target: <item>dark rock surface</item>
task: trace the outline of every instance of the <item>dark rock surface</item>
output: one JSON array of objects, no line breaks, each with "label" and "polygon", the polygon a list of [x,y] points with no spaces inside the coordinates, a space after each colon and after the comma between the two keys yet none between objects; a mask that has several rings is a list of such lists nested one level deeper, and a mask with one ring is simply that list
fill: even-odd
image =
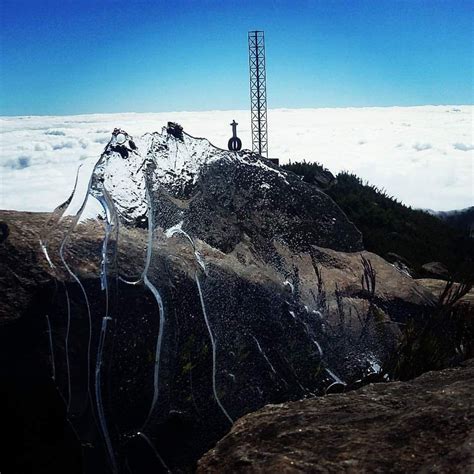
[{"label": "dark rock surface", "polygon": [[52,279],[49,267],[40,250],[39,241],[39,235],[48,218],[49,214],[45,213],[20,212],[12,211],[0,211],[0,226],[2,230],[2,238],[0,242],[0,325],[10,322],[22,316],[32,301],[38,289]]},{"label": "dark rock surface", "polygon": [[[233,153],[213,147],[207,140],[194,138],[175,128],[134,140],[118,128],[94,169],[86,199],[79,197],[66,213],[66,205],[51,215],[0,211],[0,293],[3,302],[0,317],[6,340],[4,359],[8,372],[22,375],[11,379],[6,413],[15,412],[10,406],[35,365],[21,364],[13,347],[21,347],[28,359],[42,364],[41,379],[49,391],[54,384],[67,407],[67,416],[80,440],[86,472],[107,472],[108,466],[130,466],[130,471],[141,473],[144,463],[159,471],[165,463],[171,470],[188,469],[231,428],[232,421],[269,403],[287,402],[352,384],[379,371],[384,361],[392,355],[400,324],[415,317],[435,300],[430,292],[378,256],[362,251],[361,234],[326,193],[250,152]],[[22,346],[8,333],[36,343]],[[370,266],[374,281],[365,273]]]},{"label": "dark rock surface", "polygon": [[422,264],[422,268],[423,276],[430,278],[445,278],[445,279],[449,278],[449,271],[443,263],[439,262],[430,262],[423,265]]},{"label": "dark rock surface", "polygon": [[[45,313],[54,309],[48,300],[57,288],[67,287],[72,304],[80,305],[81,293],[69,276],[63,272],[57,255],[52,255],[56,273],[49,267],[39,245],[39,237],[49,216],[45,214],[0,211],[0,220],[9,230],[8,237],[0,245],[2,271],[0,280],[2,333],[3,387],[7,389],[3,417],[5,430],[12,433],[25,423],[23,457],[37,463],[50,458],[57,462],[58,433],[71,432],[64,418],[64,409],[51,377],[48,335]],[[228,315],[226,327],[231,336],[250,330],[259,337],[261,345],[275,370],[282,374],[282,382],[276,382],[257,345],[228,339],[228,344],[242,344],[251,365],[236,366],[233,372],[237,380],[248,380],[228,403],[233,411],[242,414],[271,402],[275,403],[305,396],[300,380],[314,391],[328,383],[317,369],[319,359],[306,332],[308,327],[292,318],[290,311],[303,321],[314,319],[302,306],[290,306],[291,291],[277,271],[257,258],[248,243],[239,243],[233,251],[226,254],[200,241],[196,241],[201,255],[220,275],[218,279],[231,287],[230,301],[238,301],[238,314],[231,313],[231,307],[215,309]],[[212,398],[210,352],[198,349],[208,343],[195,283],[189,276],[189,269],[195,268],[193,249],[180,240],[174,242],[170,240],[155,251],[166,263],[162,290],[174,311],[177,327],[173,351],[181,356],[169,377],[173,380],[168,396],[175,408],[157,425],[154,436],[171,466],[189,466],[229,429],[229,425],[216,408]],[[302,301],[313,306],[316,289],[315,265],[320,267],[330,312],[325,316],[338,327],[335,291],[337,287],[345,306],[353,308],[354,325],[356,308],[365,311],[369,302],[360,285],[362,270],[361,255],[370,260],[377,273],[376,299],[381,324],[396,331],[396,326],[390,320],[430,302],[430,294],[379,256],[365,252],[341,252],[316,246],[296,256],[281,243],[274,246]],[[150,402],[153,360],[148,354],[157,328],[148,329],[147,322],[156,320],[156,307],[144,286],[120,286],[119,288],[121,313],[117,328],[117,337],[123,338],[122,348],[137,347],[133,364],[120,364],[126,352],[118,351],[114,357],[123,369],[109,374],[112,386],[123,386],[122,391],[127,394],[126,403],[112,398],[114,425],[122,432],[129,432],[145,414]],[[79,227],[72,247],[66,255],[84,284],[93,306],[100,305],[103,297],[99,283],[100,250],[104,232],[100,224],[90,221]],[[325,362],[350,381],[366,367],[366,357],[378,357],[385,342],[371,336],[355,347],[342,331],[336,339],[326,339],[322,332],[320,342],[325,352]],[[129,276],[139,273],[146,237],[146,229],[123,229],[118,256],[122,271]],[[61,337],[65,322],[64,297],[56,297],[57,319],[52,319],[57,373],[56,384],[64,395],[63,364]],[[69,338],[71,350],[79,352],[87,343],[82,328],[76,327]],[[68,434],[69,443],[60,449],[66,458],[78,456],[77,440]],[[96,445],[97,435],[93,434],[83,446],[83,456],[95,457],[92,446]],[[199,414],[193,411],[193,400],[189,403],[190,367],[194,397],[199,403]],[[57,248],[60,236],[50,235],[50,245]],[[138,376],[142,377],[140,385],[124,384],[124,380],[132,381]],[[33,431],[26,427],[36,419],[37,428]],[[79,396],[85,385],[73,387]],[[262,396],[255,387],[272,394]],[[196,348],[189,348],[189,340],[194,340]],[[231,360],[221,359],[221,364],[232,364]],[[298,273],[298,279],[291,278],[291,271]],[[285,331],[278,330],[278,324],[284,324]],[[84,309],[76,318],[84,318]],[[40,456],[35,450],[42,445]]]},{"label": "dark rock surface", "polygon": [[359,472],[416,472],[463,473],[474,472],[474,360],[470,359],[458,368],[426,373],[413,381],[371,385],[356,391],[277,405],[270,405],[237,421],[230,433],[199,461],[197,473],[266,472],[354,473]]},{"label": "dark rock surface", "polygon": [[[445,280],[430,278],[422,278],[415,281],[426,288],[438,299],[442,293],[445,288],[446,284]],[[474,289],[471,289],[460,301],[468,303],[474,307]],[[457,288],[459,285],[459,283],[455,283],[453,288]]]}]

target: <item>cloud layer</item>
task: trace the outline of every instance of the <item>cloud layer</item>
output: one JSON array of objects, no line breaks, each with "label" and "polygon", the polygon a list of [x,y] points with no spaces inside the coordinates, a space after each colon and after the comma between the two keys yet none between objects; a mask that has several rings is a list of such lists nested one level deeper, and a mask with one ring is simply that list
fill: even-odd
[{"label": "cloud layer", "polygon": [[[414,107],[312,109],[273,109],[268,112],[270,157],[279,157],[283,163],[297,160],[318,161],[335,173],[342,170],[349,170],[413,207],[447,210],[474,205],[473,124],[474,106],[423,106]],[[136,136],[161,129],[169,120],[179,122],[189,134],[208,138],[214,145],[225,148],[231,135],[230,122],[234,119],[239,123],[238,134],[245,148],[250,148],[250,115],[248,111],[209,111],[205,112],[177,112],[150,114],[104,114],[65,116],[4,117],[0,119],[1,141],[0,165],[1,183],[0,208],[35,211],[50,211],[69,196],[78,166],[83,164],[81,175],[89,173],[98,159],[114,128],[119,127]]]}]

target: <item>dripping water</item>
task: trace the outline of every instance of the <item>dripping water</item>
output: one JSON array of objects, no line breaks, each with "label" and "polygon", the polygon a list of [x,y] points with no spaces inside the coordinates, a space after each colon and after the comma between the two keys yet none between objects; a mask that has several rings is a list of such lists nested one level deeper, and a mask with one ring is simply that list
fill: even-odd
[{"label": "dripping water", "polygon": [[164,332],[165,318],[164,305],[160,294],[156,287],[151,282],[148,278],[148,273],[151,262],[152,254],[153,240],[154,226],[153,211],[151,203],[151,198],[147,187],[146,193],[148,208],[148,240],[147,247],[146,262],[142,277],[145,285],[152,293],[157,303],[159,311],[159,329],[155,351],[154,374],[154,389],[153,396],[149,412],[142,428],[147,425],[151,417],[157,403],[159,394],[159,379],[161,352]]},{"label": "dripping water", "polygon": [[165,472],[171,473],[170,469],[169,469],[151,441],[148,436],[144,433],[140,431],[136,433],[138,434],[137,435],[144,439],[153,452],[163,468],[167,471]]},{"label": "dripping water", "polygon": [[195,276],[200,299],[203,314],[209,335],[211,343],[212,349],[212,381],[213,391],[215,399],[221,410],[232,425],[234,422],[222,404],[217,393],[216,382],[216,343],[210,326],[204,301],[199,278],[197,271]]},{"label": "dripping water", "polygon": [[[227,419],[228,419],[232,425],[234,422],[223,405],[217,393],[216,374],[216,358],[217,348],[214,336],[209,321],[202,291],[198,272],[196,270],[195,275],[195,279],[198,290],[203,315],[210,339],[212,351],[212,380],[213,392],[216,402]],[[165,232],[166,237],[170,237],[176,234],[182,234],[188,239],[192,246],[197,263],[206,275],[208,273],[204,262],[201,256],[197,250],[193,240],[182,228],[183,221],[172,227]]]},{"label": "dripping water", "polygon": [[53,346],[52,333],[50,320],[48,315],[46,313],[46,318],[48,329],[47,329],[49,340],[51,358],[52,370],[52,378],[55,382],[56,378],[55,358],[54,355]]}]

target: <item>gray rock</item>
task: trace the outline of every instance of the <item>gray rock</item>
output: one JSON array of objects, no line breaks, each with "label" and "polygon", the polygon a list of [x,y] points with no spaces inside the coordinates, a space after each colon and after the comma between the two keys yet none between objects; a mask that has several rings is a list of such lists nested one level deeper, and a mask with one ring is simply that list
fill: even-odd
[{"label": "gray rock", "polygon": [[432,277],[439,278],[449,278],[449,271],[443,263],[439,262],[430,262],[422,265],[422,271],[424,272],[424,276],[434,278]]},{"label": "gray rock", "polygon": [[427,373],[412,381],[371,385],[356,391],[277,405],[270,405],[237,421],[229,434],[199,461],[197,473],[266,473],[283,472],[287,473],[308,472],[312,473],[411,472],[464,473],[474,472],[474,360],[470,359],[459,368]]}]

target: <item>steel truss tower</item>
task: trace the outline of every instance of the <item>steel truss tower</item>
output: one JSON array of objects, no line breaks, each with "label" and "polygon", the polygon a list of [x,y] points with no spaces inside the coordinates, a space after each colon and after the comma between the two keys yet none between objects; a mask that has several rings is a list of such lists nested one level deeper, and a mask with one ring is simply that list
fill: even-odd
[{"label": "steel truss tower", "polygon": [[267,110],[266,83],[265,56],[265,52],[264,31],[250,31],[248,34],[249,56],[250,82],[251,116],[252,151],[264,156],[268,156]]}]

